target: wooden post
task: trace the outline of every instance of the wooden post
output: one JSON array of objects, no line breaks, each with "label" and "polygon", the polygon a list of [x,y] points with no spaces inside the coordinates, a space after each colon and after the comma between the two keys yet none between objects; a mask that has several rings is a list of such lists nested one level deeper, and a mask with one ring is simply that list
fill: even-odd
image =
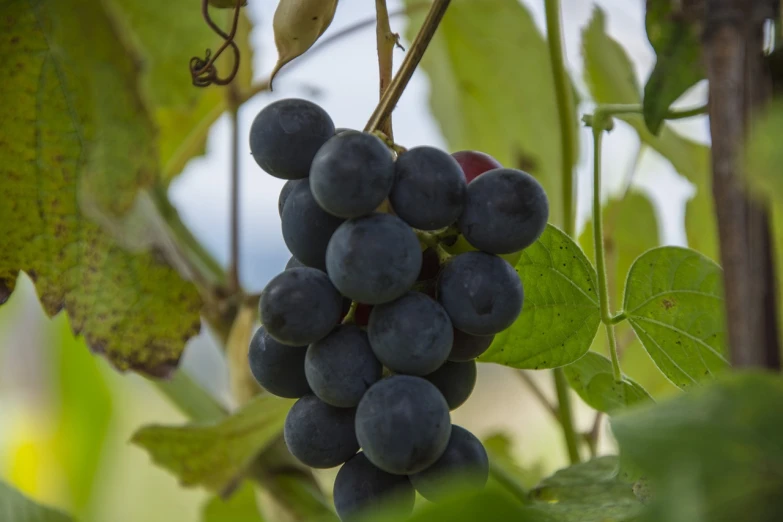
[{"label": "wooden post", "polygon": [[746,191],[742,160],[742,150],[747,129],[754,115],[766,107],[772,96],[772,84],[763,49],[763,33],[765,21],[779,16],[776,0],[705,0],[704,53],[709,83],[709,109],[712,146],[713,191],[719,229],[721,260],[724,272],[728,333],[731,361],[735,367],[755,367],[780,368],[776,282],[774,264],[774,249],[769,212],[765,202],[753,199]]}]

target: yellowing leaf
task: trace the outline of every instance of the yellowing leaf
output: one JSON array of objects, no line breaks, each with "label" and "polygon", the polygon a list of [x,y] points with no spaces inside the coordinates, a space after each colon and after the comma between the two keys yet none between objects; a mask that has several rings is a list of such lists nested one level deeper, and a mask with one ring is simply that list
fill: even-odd
[{"label": "yellowing leaf", "polygon": [[0,61],[15,71],[0,84],[0,98],[10,100],[0,119],[0,194],[5,202],[0,209],[0,304],[6,301],[22,269],[35,283],[44,309],[50,316],[66,309],[74,330],[83,334],[90,348],[105,355],[117,368],[138,370],[153,375],[165,375],[177,364],[187,339],[199,331],[201,302],[197,291],[155,253],[129,254],[101,228],[85,216],[85,199],[105,214],[121,216],[136,203],[138,190],[153,185],[158,174],[154,127],[137,92],[138,72],[134,57],[125,49],[102,5],[91,0],[43,0],[33,3],[21,0],[3,0],[0,21]]},{"label": "yellowing leaf", "polygon": [[337,5],[337,0],[280,0],[273,19],[273,25],[276,46],[278,51],[278,60],[270,78],[270,85],[279,70],[286,64],[306,52],[328,28],[332,21]]}]

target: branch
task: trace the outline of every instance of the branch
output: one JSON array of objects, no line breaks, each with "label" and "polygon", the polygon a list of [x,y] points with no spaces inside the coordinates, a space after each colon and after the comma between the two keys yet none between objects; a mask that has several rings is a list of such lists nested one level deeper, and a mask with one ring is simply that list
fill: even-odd
[{"label": "branch", "polygon": [[440,23],[450,3],[450,0],[434,0],[432,5],[401,66],[372,115],[364,130],[369,133],[380,129],[389,117],[399,100],[415,70],[420,62]]},{"label": "branch", "polygon": [[226,91],[231,127],[230,145],[231,149],[230,160],[230,248],[228,279],[229,291],[231,295],[238,294],[241,290],[239,275],[240,253],[239,241],[240,191],[239,152],[239,135],[238,112],[241,102],[239,93],[233,82]]},{"label": "branch", "polygon": [[776,16],[773,1],[707,0],[704,45],[709,88],[712,167],[712,187],[720,239],[721,264],[723,268],[728,339],[732,364],[737,367],[763,367],[780,369],[779,340],[777,323],[776,280],[769,210],[763,202],[752,199],[745,189],[746,173],[742,171],[741,155],[747,127],[755,114],[764,109],[771,98],[772,86],[770,74],[764,63],[763,27],[766,19]]},{"label": "branch", "polygon": [[[387,9],[386,0],[375,0],[377,21],[376,35],[379,70],[379,90],[381,100],[392,79],[393,67],[393,52],[399,36],[394,34],[391,29],[389,21],[389,14]],[[392,119],[390,115],[385,123],[379,128],[389,139],[393,141]]]},{"label": "branch", "polygon": [[561,141],[561,166],[562,200],[563,209],[562,224],[564,232],[568,235],[573,237],[575,233],[575,193],[573,168],[576,145],[576,127],[574,119],[576,113],[569,76],[566,67],[561,30],[560,0],[546,0],[545,4],[549,54],[554,83],[558,111]]},{"label": "branch", "polygon": [[517,373],[520,378],[528,387],[533,394],[541,404],[551,415],[555,421],[559,423],[561,422],[560,415],[557,409],[544,394],[537,384],[530,377],[525,371],[521,370]]},{"label": "branch", "polygon": [[571,464],[576,464],[580,462],[580,457],[577,442],[577,434],[573,424],[573,418],[571,410],[571,403],[569,395],[569,387],[564,372],[562,368],[557,368],[553,370],[555,386],[558,399],[560,418],[561,423],[569,457]]}]

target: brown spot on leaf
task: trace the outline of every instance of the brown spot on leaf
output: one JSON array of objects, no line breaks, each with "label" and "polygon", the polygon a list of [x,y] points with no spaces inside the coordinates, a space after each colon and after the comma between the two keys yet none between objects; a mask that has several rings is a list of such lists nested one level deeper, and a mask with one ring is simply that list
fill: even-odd
[{"label": "brown spot on leaf", "polygon": [[538,167],[538,164],[534,157],[519,148],[514,151],[514,167],[520,170],[522,170],[531,174],[534,174]]},{"label": "brown spot on leaf", "polygon": [[662,304],[666,310],[668,310],[675,306],[676,303],[672,300],[667,299],[663,299],[662,302]]}]

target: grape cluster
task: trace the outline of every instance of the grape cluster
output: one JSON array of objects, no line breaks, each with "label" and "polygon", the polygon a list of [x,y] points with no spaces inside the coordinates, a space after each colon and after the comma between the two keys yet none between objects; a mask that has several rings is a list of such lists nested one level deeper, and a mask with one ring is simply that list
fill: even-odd
[{"label": "grape cluster", "polygon": [[[450,412],[468,400],[476,381],[476,358],[489,348],[495,335],[513,324],[522,310],[523,288],[514,268],[498,255],[524,250],[542,234],[548,217],[548,200],[537,180],[522,171],[504,168],[488,155],[468,150],[451,155],[434,147],[416,147],[396,155],[376,134],[336,128],[325,110],[306,100],[284,99],[263,108],[252,124],[249,143],[255,160],[268,174],[287,180],[278,199],[283,238],[292,255],[285,270],[270,281],[259,299],[262,327],[253,336],[249,352],[250,369],[262,387],[274,395],[298,399],[285,420],[284,439],[291,454],[311,468],[341,467],[334,485],[334,501],[340,518],[385,499],[394,498],[397,506],[413,506],[414,490],[429,500],[438,501],[440,478],[460,476],[479,489],[488,478],[488,457],[480,441],[468,431],[451,423]],[[461,235],[474,249],[450,257],[438,242]]]}]

